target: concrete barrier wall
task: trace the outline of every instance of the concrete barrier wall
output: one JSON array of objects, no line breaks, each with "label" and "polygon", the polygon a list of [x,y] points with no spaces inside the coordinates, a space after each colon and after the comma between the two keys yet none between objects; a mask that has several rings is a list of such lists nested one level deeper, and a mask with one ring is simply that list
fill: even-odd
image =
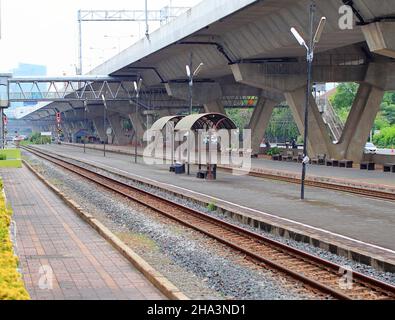
[{"label": "concrete barrier wall", "polygon": [[369,161],[373,162],[377,164],[394,163],[395,163],[395,155],[391,155],[373,154],[365,154],[364,157],[364,161]]}]

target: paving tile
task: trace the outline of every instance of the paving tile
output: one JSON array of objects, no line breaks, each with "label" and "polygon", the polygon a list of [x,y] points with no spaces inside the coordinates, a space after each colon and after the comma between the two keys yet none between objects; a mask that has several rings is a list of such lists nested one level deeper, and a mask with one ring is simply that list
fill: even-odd
[{"label": "paving tile", "polygon": [[[20,169],[1,169],[0,173],[3,179],[8,200],[13,207],[15,220],[18,228],[17,241],[19,259],[24,281],[32,299],[43,300],[82,300],[139,299],[164,299],[165,297],[138,271],[95,231],[81,219],[26,168]],[[52,277],[52,289],[42,291],[39,284]]]}]

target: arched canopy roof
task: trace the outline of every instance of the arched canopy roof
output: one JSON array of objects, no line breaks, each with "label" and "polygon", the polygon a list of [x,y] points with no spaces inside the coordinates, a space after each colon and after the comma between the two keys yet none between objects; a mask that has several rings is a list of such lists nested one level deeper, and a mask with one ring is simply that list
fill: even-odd
[{"label": "arched canopy roof", "polygon": [[159,119],[151,126],[150,130],[156,131],[160,131],[164,129],[162,128],[165,128],[166,124],[171,121],[172,122],[175,124],[176,124],[185,116],[179,115],[175,116],[169,116],[163,117]]},{"label": "arched canopy roof", "polygon": [[215,130],[226,129],[228,130],[233,129],[238,129],[234,123],[231,119],[224,115],[219,113],[205,113],[203,114],[193,114],[185,117],[178,122],[175,128],[175,131],[200,130],[198,129],[217,129]]}]

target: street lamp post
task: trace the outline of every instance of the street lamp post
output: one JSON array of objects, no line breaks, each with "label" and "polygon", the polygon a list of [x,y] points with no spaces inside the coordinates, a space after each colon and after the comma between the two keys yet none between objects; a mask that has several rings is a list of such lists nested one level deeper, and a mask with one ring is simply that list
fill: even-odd
[{"label": "street lamp post", "polygon": [[316,45],[320,40],[326,21],[326,17],[322,17],[316,30],[314,37],[313,36],[315,5],[313,0],[310,5],[310,26],[309,45],[306,44],[306,42],[297,30],[293,26],[290,30],[300,45],[305,47],[307,52],[307,80],[306,99],[304,115],[304,133],[303,156],[302,168],[301,191],[301,199],[303,200],[305,197],[305,184],[306,170],[307,164],[310,160],[308,156],[307,146],[308,130],[308,116],[310,100],[311,90],[311,82],[312,66],[314,55],[314,50]]},{"label": "street lamp post", "polygon": [[[86,115],[87,107],[87,102],[85,99],[84,104],[84,128],[85,134],[86,134],[88,130],[87,129],[87,119]],[[84,136],[84,153],[86,153],[86,136]]]},{"label": "street lamp post", "polygon": [[[135,120],[137,123],[137,119],[139,110],[139,101],[140,91],[142,83],[142,80],[139,76],[139,80],[137,81],[138,82],[134,81],[134,88],[136,92],[135,114]],[[135,162],[137,165],[137,157],[138,147],[137,149],[138,141],[138,132],[137,125],[135,122],[134,126],[135,142]]]},{"label": "street lamp post", "polygon": [[107,138],[106,125],[106,113],[107,105],[106,100],[104,96],[105,95],[102,95],[103,105],[104,105],[103,118],[103,127],[105,136],[104,139],[103,147],[104,157],[106,157],[106,139],[109,139]]},{"label": "street lamp post", "polygon": [[[190,99],[189,114],[191,115],[193,111],[193,89],[194,77],[196,77],[199,73],[204,65],[203,63],[200,63],[193,73],[192,72],[192,55],[191,53],[190,60],[190,64],[186,66],[186,71],[189,81],[189,101]],[[187,174],[190,175],[190,152],[191,152],[190,148],[190,144],[191,132],[188,132],[188,138],[187,136],[188,141],[187,146],[188,144],[188,159],[187,170]]]}]

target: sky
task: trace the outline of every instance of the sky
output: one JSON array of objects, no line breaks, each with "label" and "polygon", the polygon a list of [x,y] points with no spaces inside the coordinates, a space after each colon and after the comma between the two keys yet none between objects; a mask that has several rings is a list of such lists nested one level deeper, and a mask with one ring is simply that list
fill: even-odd
[{"label": "sky", "polygon": [[[78,64],[78,31],[77,14],[78,10],[98,10],[102,9],[111,10],[143,10],[145,1],[141,0],[36,0],[0,0],[1,4],[0,72],[9,72],[20,63],[26,63],[46,65],[49,76],[74,75]],[[82,26],[83,54],[84,73],[121,51],[144,36],[145,24],[133,22],[83,22]],[[157,10],[170,4],[174,7],[192,7],[202,0],[148,0],[148,9]],[[151,22],[150,27],[150,32],[159,27],[159,23]]]}]

